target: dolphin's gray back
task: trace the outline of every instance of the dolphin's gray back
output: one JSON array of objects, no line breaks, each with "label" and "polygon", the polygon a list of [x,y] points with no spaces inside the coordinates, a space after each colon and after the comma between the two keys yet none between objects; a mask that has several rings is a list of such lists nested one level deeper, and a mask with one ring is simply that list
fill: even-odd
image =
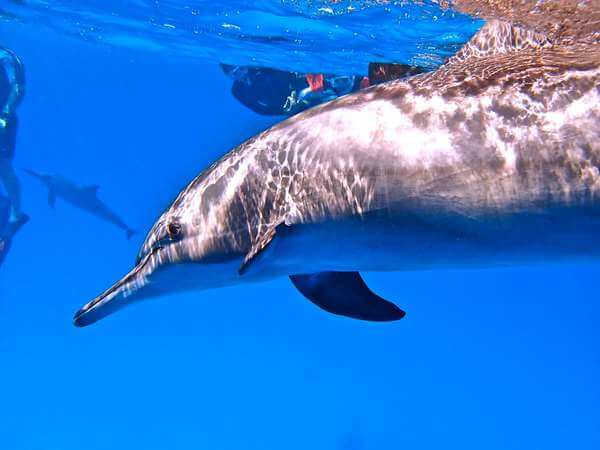
[{"label": "dolphin's gray back", "polygon": [[[296,117],[272,130],[253,144],[270,155],[261,157],[271,165],[270,178],[277,180],[275,197],[284,189],[289,214],[302,223],[330,215],[363,213],[372,210],[412,204],[425,209],[443,207],[467,213],[500,212],[507,209],[576,204],[597,205],[600,186],[600,134],[599,55],[597,49],[553,47],[536,33],[517,30],[504,23],[492,22],[487,25],[472,42],[442,69],[430,75],[419,76],[407,81],[396,81],[345,97]],[[506,46],[505,53],[485,56],[492,35]]]},{"label": "dolphin's gray back", "polygon": [[[164,216],[187,216],[205,235],[203,245],[224,247],[223,253],[244,253],[279,224],[306,224],[364,216],[375,211],[388,211],[390,218],[411,214],[441,213],[461,217],[497,217],[546,210],[564,211],[571,207],[596,211],[600,186],[600,106],[599,82],[600,52],[596,43],[573,34],[550,41],[544,33],[491,20],[457,55],[436,72],[373,87],[296,115],[245,143],[222,158],[185,189]],[[161,220],[151,234],[162,226]]]}]

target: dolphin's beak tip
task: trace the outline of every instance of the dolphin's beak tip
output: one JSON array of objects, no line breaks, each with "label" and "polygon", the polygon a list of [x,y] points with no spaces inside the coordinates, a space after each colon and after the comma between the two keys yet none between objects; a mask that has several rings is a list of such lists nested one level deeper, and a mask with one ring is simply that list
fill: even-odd
[{"label": "dolphin's beak tip", "polygon": [[132,299],[131,294],[140,290],[145,284],[145,274],[140,274],[148,261],[149,255],[140,263],[135,266],[129,273],[107,290],[80,308],[73,316],[73,325],[78,328],[85,327],[94,323],[117,311],[131,303]]},{"label": "dolphin's beak tip", "polygon": [[74,315],[73,318],[73,324],[75,327],[82,328],[92,324],[98,320],[94,318],[94,314],[89,314],[93,309],[80,308]]},{"label": "dolphin's beak tip", "polygon": [[73,325],[76,327],[80,328],[84,327],[88,325],[84,319],[84,315],[83,311],[80,310],[74,315],[73,320]]}]

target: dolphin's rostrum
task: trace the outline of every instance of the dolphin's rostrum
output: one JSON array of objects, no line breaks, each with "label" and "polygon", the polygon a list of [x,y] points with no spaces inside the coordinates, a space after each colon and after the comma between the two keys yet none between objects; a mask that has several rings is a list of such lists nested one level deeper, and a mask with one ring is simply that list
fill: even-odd
[{"label": "dolphin's rostrum", "polygon": [[179,290],[210,288],[287,275],[302,294],[327,311],[355,318],[380,321],[397,320],[405,315],[400,309],[371,292],[357,272],[430,269],[457,266],[484,266],[598,258],[600,254],[600,147],[600,54],[597,29],[600,13],[597,2],[546,2],[524,12],[527,2],[465,0],[453,2],[457,8],[493,19],[519,17],[517,25],[492,19],[452,60],[435,72],[373,87],[295,116],[237,147],[194,180],[162,215],[146,238],[134,269],[110,289],[84,307],[75,315],[75,325],[85,326],[135,301]]}]

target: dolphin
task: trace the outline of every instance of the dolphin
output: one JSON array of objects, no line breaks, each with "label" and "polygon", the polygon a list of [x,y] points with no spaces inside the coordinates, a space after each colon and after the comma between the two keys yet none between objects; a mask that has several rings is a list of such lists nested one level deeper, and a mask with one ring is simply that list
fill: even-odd
[{"label": "dolphin", "polygon": [[599,35],[600,3],[591,1],[514,2],[510,0],[455,0],[452,7],[488,20],[461,50],[436,71],[378,85],[324,104],[284,121],[233,149],[192,181],[160,217],[142,245],[134,268],[115,284],[75,313],[74,325],[85,326],[138,301],[180,291],[198,290],[287,276],[301,293],[320,308],[335,314],[369,321],[393,321],[405,316],[400,308],[369,290],[359,271],[398,271],[442,269],[452,267],[483,267],[597,259],[600,255],[600,53]]},{"label": "dolphin", "polygon": [[137,232],[131,228],[115,213],[102,201],[97,196],[99,185],[79,186],[67,178],[58,175],[39,173],[29,169],[23,169],[26,173],[40,181],[48,188],[48,203],[50,207],[54,208],[57,197],[61,198],[66,202],[74,206],[106,221],[115,225],[125,231],[128,240]]}]

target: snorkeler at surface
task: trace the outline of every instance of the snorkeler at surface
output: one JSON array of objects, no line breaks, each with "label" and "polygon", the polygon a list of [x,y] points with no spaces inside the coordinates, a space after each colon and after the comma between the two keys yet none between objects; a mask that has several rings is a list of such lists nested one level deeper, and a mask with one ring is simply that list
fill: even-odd
[{"label": "snorkeler at surface", "polygon": [[283,115],[290,116],[316,105],[357,90],[360,86],[360,77],[352,76],[338,76],[319,74],[302,74],[295,72],[289,72],[276,69],[256,67],[234,66],[221,64],[222,71],[233,80],[232,91],[233,96],[245,106],[259,114],[277,116]]},{"label": "snorkeler at surface", "polygon": [[10,201],[5,197],[0,195],[0,264],[1,266],[7,255],[11,245],[12,239],[17,230],[20,225],[9,221],[10,215],[10,208],[11,210]]},{"label": "snorkeler at surface", "polygon": [[24,71],[22,63],[16,55],[10,50],[0,47],[0,182],[3,186],[10,200],[11,206],[9,222],[14,225],[21,226],[29,219],[21,210],[21,193],[20,184],[13,167],[12,161],[14,157],[18,124],[18,119],[16,115],[16,108],[22,99],[24,91]]},{"label": "snorkeler at surface", "polygon": [[411,76],[424,71],[417,67],[399,64],[383,63],[370,63],[369,68],[369,76],[351,75],[309,74],[302,74],[295,72],[289,72],[268,68],[237,66],[221,64],[222,71],[233,80],[232,93],[234,97],[248,108],[261,115],[282,115],[291,116],[312,107],[369,86],[391,80]]}]

